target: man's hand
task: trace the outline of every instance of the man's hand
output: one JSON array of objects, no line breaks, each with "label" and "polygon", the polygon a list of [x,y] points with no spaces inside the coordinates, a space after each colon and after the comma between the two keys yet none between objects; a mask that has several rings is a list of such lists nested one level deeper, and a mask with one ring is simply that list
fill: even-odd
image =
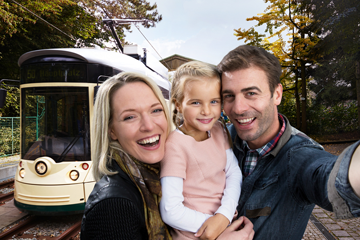
[{"label": "man's hand", "polygon": [[196,234],[195,232],[195,237],[201,237],[199,238],[203,240],[212,239],[216,239],[226,228],[229,224],[229,220],[223,215],[219,213],[207,219],[200,228]]},{"label": "man's hand", "polygon": [[232,223],[217,239],[220,240],[230,240],[234,239],[239,240],[252,240],[254,236],[255,233],[253,229],[253,225],[251,221],[247,218],[243,216],[237,220]]}]

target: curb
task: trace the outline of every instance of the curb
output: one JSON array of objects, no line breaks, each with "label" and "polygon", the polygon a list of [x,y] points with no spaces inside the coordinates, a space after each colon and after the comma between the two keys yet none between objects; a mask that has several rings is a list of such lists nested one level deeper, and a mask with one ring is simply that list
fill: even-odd
[{"label": "curb", "polygon": [[351,139],[353,140],[349,139],[351,140],[341,140],[325,141],[320,141],[317,143],[322,144],[334,144],[349,143],[353,143],[359,141],[359,139]]}]

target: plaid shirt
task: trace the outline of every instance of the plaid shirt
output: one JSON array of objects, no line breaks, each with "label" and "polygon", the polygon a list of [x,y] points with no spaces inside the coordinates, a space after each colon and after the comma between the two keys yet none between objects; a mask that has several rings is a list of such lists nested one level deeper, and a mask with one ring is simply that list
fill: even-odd
[{"label": "plaid shirt", "polygon": [[278,141],[284,132],[286,127],[286,124],[282,115],[278,114],[280,123],[282,126],[279,132],[272,140],[262,147],[259,148],[254,150],[250,149],[246,141],[243,140],[244,150],[246,150],[246,157],[243,170],[243,174],[245,177],[251,174],[253,170],[254,170],[258,160],[260,159],[269,152],[275,147]]}]

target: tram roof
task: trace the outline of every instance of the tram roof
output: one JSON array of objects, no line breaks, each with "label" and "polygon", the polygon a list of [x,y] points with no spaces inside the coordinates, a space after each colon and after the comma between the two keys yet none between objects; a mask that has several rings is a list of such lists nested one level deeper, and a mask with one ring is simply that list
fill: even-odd
[{"label": "tram roof", "polygon": [[[151,78],[160,86],[164,88],[169,90],[170,86],[170,83],[156,73],[149,69],[141,62],[125,54],[120,53],[112,51],[108,51],[103,49],[93,48],[55,48],[53,49],[44,49],[31,51],[24,54],[20,57],[18,61],[18,65],[20,66],[27,60],[35,57],[44,56],[65,56],[77,58],[84,61],[88,63],[94,63],[106,65],[122,71],[137,72],[145,75]],[[163,73],[158,73],[163,75]]]}]

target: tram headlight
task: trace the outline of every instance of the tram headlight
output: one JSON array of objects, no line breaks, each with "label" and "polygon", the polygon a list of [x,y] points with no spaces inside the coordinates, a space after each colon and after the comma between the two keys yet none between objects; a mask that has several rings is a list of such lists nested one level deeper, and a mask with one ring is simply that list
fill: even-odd
[{"label": "tram headlight", "polygon": [[20,168],[19,175],[22,179],[23,178],[24,178],[26,173],[25,169],[22,168],[21,170]]},{"label": "tram headlight", "polygon": [[74,181],[76,181],[79,177],[79,172],[75,170],[72,170],[69,175],[70,179]]},{"label": "tram headlight", "polygon": [[89,167],[90,166],[86,163],[83,163],[82,166],[83,170],[87,170]]},{"label": "tram headlight", "polygon": [[40,161],[36,163],[35,168],[36,172],[40,175],[44,175],[47,171],[47,166],[44,162]]}]

